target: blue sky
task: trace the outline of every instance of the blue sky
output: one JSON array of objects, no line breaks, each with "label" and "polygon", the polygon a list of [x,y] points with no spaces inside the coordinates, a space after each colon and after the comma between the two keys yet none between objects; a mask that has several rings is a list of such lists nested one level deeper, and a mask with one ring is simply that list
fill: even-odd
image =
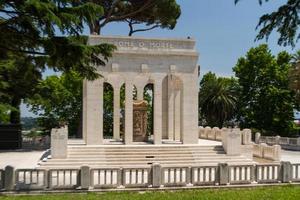
[{"label": "blue sky", "polygon": [[[275,33],[271,35],[268,42],[264,41],[254,42],[255,37],[257,33],[255,29],[259,19],[262,14],[267,13],[276,9],[287,0],[278,0],[259,6],[258,0],[243,0],[237,5],[234,4],[234,0],[177,0],[181,7],[182,13],[175,29],[171,30],[163,30],[159,29],[135,34],[137,36],[184,38],[189,36],[197,40],[197,49],[200,54],[199,63],[202,75],[210,71],[214,72],[220,76],[233,76],[232,69],[236,63],[238,58],[246,54],[249,49],[262,43],[267,43],[274,54],[284,50],[291,52],[295,51],[288,47],[286,48],[277,45],[278,35]],[[118,23],[108,24],[103,30],[101,34],[106,35],[128,35],[128,29],[126,24]],[[22,105],[22,116],[33,116],[24,105]],[[48,71],[44,75],[46,76],[54,72]],[[89,34],[87,29],[84,34]],[[294,49],[299,49],[299,45]]]}]

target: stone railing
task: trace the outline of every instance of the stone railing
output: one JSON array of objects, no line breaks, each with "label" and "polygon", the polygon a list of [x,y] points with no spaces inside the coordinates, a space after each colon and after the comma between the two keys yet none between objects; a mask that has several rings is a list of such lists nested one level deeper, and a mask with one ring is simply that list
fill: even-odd
[{"label": "stone railing", "polygon": [[245,129],[241,130],[237,128],[224,128],[220,129],[217,127],[212,128],[210,127],[205,127],[205,128],[200,126],[199,129],[199,138],[217,141],[221,141],[224,149],[227,154],[230,155],[243,155],[251,160],[253,156],[252,152],[253,146],[252,148],[251,134],[252,134],[250,129]]},{"label": "stone railing", "polygon": [[281,149],[280,145],[276,145],[268,146],[267,144],[263,143],[259,144],[253,144],[253,156],[260,158],[262,158],[275,161],[280,161],[281,159]]},{"label": "stone railing", "polygon": [[255,136],[255,143],[259,144],[260,143],[265,143],[269,145],[280,145],[283,149],[292,150],[296,150],[300,151],[300,137],[296,138],[283,137],[277,136],[261,136],[261,134],[260,133],[256,133]]},{"label": "stone railing", "polygon": [[250,129],[245,129],[241,130],[237,128],[223,128],[221,129],[217,127],[212,127],[214,128],[208,127],[210,126],[204,127],[200,126],[198,129],[199,134],[199,138],[204,139],[212,140],[217,141],[222,141],[223,135],[224,133],[229,132],[235,131],[239,131],[241,135],[241,144],[247,145],[251,143],[251,140],[252,134]]},{"label": "stone railing", "polygon": [[283,183],[300,182],[300,164],[292,164],[289,162],[281,162],[283,163],[248,165],[229,165],[226,163],[221,163],[215,166],[163,166],[157,163],[147,167],[106,168],[91,168],[87,166],[83,166],[79,169],[53,169],[49,170],[37,169],[14,169],[14,167],[8,166],[4,169],[0,171],[0,191],[45,190],[59,190],[63,189],[90,190],[97,189],[103,190],[113,188],[123,189],[132,188],[155,188],[209,186],[246,184],[275,183]]},{"label": "stone railing", "polygon": [[50,147],[50,138],[49,136],[33,137],[27,137],[23,136],[22,139],[22,148],[24,149],[41,150],[49,149]]}]

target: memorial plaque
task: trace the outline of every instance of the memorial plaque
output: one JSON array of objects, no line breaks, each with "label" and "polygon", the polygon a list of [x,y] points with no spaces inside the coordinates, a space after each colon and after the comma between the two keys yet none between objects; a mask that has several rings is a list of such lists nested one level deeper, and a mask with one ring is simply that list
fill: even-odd
[{"label": "memorial plaque", "polygon": [[144,142],[148,141],[147,130],[147,101],[143,100],[135,100],[133,103],[133,141],[136,142]]}]

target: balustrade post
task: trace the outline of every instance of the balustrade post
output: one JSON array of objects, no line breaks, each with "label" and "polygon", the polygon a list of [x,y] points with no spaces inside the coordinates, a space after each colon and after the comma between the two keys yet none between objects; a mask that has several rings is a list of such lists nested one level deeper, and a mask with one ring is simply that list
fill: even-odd
[{"label": "balustrade post", "polygon": [[162,174],[161,169],[162,169],[160,164],[158,163],[154,163],[152,166],[152,187],[160,187],[162,185],[161,174]]},{"label": "balustrade post", "polygon": [[289,162],[281,162],[281,181],[284,183],[290,183],[292,180],[292,164]]},{"label": "balustrade post", "polygon": [[258,131],[256,134],[255,132],[255,143],[258,144],[259,144],[260,139],[261,135]]},{"label": "balustrade post", "polygon": [[5,190],[10,191],[10,190],[14,190],[15,186],[15,172],[14,167],[8,165],[8,166],[5,167],[4,178],[4,186]]},{"label": "balustrade post", "polygon": [[91,181],[90,172],[90,167],[88,166],[81,166],[80,171],[80,183],[81,189],[86,190],[88,190],[90,186]]},{"label": "balustrade post", "polygon": [[275,136],[275,144],[279,145],[280,143],[280,136]]},{"label": "balustrade post", "polygon": [[186,181],[187,185],[185,185],[189,187],[193,186],[192,181],[192,171],[191,167],[188,167],[186,173]]},{"label": "balustrade post", "polygon": [[219,171],[219,184],[222,185],[227,185],[229,182],[229,167],[227,163],[219,163],[218,167]]}]

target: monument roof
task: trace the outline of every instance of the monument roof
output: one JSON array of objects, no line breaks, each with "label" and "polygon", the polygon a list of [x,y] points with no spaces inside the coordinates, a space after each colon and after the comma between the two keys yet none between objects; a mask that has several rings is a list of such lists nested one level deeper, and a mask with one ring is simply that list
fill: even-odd
[{"label": "monument roof", "polygon": [[147,53],[148,54],[157,54],[180,55],[199,56],[195,48],[195,40],[193,39],[158,38],[135,37],[123,36],[113,36],[93,35],[89,35],[89,45],[95,45],[99,44],[104,43],[114,44],[117,48],[117,49],[114,53],[118,54],[123,53],[143,54]]}]

